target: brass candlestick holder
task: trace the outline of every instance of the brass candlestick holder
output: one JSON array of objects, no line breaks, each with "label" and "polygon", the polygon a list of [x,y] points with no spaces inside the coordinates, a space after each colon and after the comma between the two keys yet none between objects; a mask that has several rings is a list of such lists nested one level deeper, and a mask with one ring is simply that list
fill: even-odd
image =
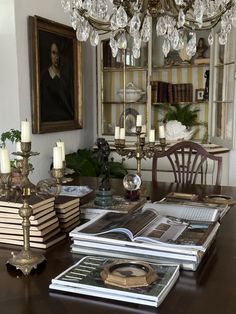
[{"label": "brass candlestick holder", "polygon": [[[32,168],[29,164],[29,157],[34,156],[40,154],[35,152],[31,152],[31,142],[21,142],[21,148],[22,152],[12,153],[15,155],[21,156],[22,160],[19,161],[17,165],[21,172],[21,181],[20,186],[17,187],[20,189],[23,203],[22,207],[19,210],[19,214],[22,218],[23,240],[23,247],[21,251],[17,254],[12,251],[12,256],[7,263],[13,266],[22,271],[24,275],[28,275],[33,268],[37,268],[37,266],[45,260],[45,257],[41,254],[30,251],[30,218],[32,214],[32,209],[29,203],[29,199],[32,194],[38,194],[37,186],[30,182],[28,177],[29,173]],[[56,184],[61,184],[61,178],[63,177],[64,173],[63,169],[53,169],[52,173],[56,181]],[[6,175],[1,175],[2,182],[6,181],[9,183],[9,180],[6,180]],[[3,189],[8,190],[10,185],[3,182],[4,186]]]},{"label": "brass candlestick holder", "polygon": [[0,177],[0,195],[6,199],[8,199],[11,193],[11,173],[2,173]]},{"label": "brass candlestick holder", "polygon": [[137,164],[137,173],[141,178],[141,163],[142,159],[151,158],[152,158],[156,150],[165,150],[166,144],[166,139],[164,138],[160,139],[160,145],[154,143],[156,142],[151,142],[145,143],[145,137],[141,136],[146,134],[142,131],[142,130],[141,126],[136,126],[136,132],[135,132],[137,139],[134,147],[129,147],[125,145],[125,139],[115,139],[115,146],[116,150],[119,155],[124,156],[128,158],[136,158]]}]

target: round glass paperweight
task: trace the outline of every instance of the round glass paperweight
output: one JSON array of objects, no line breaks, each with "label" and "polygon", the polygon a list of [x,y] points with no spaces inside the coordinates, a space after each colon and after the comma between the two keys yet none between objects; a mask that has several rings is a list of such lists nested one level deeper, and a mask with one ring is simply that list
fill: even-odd
[{"label": "round glass paperweight", "polygon": [[127,174],[123,179],[123,185],[126,190],[131,191],[135,191],[139,189],[141,185],[141,178],[136,174]]}]

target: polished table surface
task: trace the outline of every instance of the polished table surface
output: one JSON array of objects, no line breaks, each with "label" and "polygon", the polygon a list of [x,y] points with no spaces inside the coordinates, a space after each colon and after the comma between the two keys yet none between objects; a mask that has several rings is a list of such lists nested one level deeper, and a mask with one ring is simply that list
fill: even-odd
[{"label": "polished table surface", "polygon": [[[87,314],[92,313],[101,314],[136,313],[187,314],[211,313],[220,314],[231,314],[236,313],[236,211],[233,206],[223,219],[216,241],[215,246],[210,255],[205,259],[196,272],[182,271],[177,283],[160,306],[156,308],[109,300],[90,297],[52,292],[49,288],[50,280],[78,260],[81,256],[70,253],[70,238],[49,249],[45,253],[47,260],[46,264],[41,265],[28,276],[24,276],[13,268],[5,266],[13,247],[0,247],[0,314],[68,314]],[[142,194],[154,200],[160,199],[171,191],[187,192],[196,193],[203,196],[212,193],[232,195],[236,200],[236,187],[186,186],[159,182],[154,186],[150,183],[143,183]],[[81,178],[76,183],[82,185],[88,184],[95,189],[98,183],[97,179]],[[116,194],[124,194],[120,180],[112,180],[112,187]]]}]

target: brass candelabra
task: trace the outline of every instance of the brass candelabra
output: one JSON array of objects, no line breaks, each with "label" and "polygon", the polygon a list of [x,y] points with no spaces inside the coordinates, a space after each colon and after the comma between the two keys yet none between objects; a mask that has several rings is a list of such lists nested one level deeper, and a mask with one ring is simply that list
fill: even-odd
[{"label": "brass candelabra", "polygon": [[[12,154],[23,157],[21,160],[17,160],[16,164],[21,174],[21,179],[19,185],[14,186],[11,181],[11,173],[3,174],[0,175],[1,181],[1,194],[6,200],[11,198],[14,194],[15,195],[21,196],[23,205],[19,210],[19,214],[22,218],[23,240],[23,247],[21,251],[16,254],[12,252],[12,256],[7,263],[13,266],[22,271],[24,275],[28,275],[33,268],[37,268],[37,266],[45,260],[45,257],[41,254],[31,251],[30,246],[30,218],[32,214],[33,210],[29,204],[29,199],[31,195],[40,193],[38,186],[33,184],[28,178],[31,168],[29,161],[29,157],[38,155],[39,153],[31,151],[31,142],[21,142],[21,152],[16,152]],[[60,169],[52,169],[52,175],[54,178],[55,183],[58,187],[61,185],[61,181],[64,175],[64,168]],[[50,191],[49,181],[45,180],[47,185],[47,190]],[[43,192],[45,193],[45,188]]]},{"label": "brass candelabra", "polygon": [[141,178],[141,163],[142,159],[151,158],[152,158],[156,150],[160,150],[164,151],[166,146],[166,139],[164,138],[160,138],[160,144],[155,144],[155,141],[151,142],[145,143],[145,137],[141,136],[146,134],[142,131],[142,127],[140,126],[136,126],[136,135],[137,139],[134,147],[127,147],[125,141],[125,139],[115,139],[115,146],[116,150],[119,155],[124,156],[128,158],[136,158],[137,164],[137,173]]}]

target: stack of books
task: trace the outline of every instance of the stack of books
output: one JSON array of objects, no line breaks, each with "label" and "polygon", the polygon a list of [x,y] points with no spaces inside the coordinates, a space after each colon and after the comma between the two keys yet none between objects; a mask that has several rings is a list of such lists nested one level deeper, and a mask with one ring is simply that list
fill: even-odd
[{"label": "stack of books", "polygon": [[82,253],[90,255],[108,255],[114,257],[140,259],[149,261],[168,262],[180,264],[183,269],[196,270],[205,254],[209,249],[215,238],[220,225],[218,221],[220,213],[217,209],[195,205],[193,206],[188,205],[166,204],[155,204],[147,203],[143,208],[133,213],[128,214],[111,212],[104,213],[92,219],[83,225],[76,228],[69,233],[73,241],[72,248],[72,252]]},{"label": "stack of books", "polygon": [[[32,195],[29,199],[29,203],[32,208],[33,212],[30,218],[30,246],[34,248],[40,248],[45,249],[57,243],[65,238],[65,234],[62,234],[59,225],[59,221],[54,208],[54,202],[55,198],[50,196],[43,199],[37,196]],[[0,243],[10,244],[17,245],[23,245],[23,238],[22,219],[19,215],[19,210],[22,205],[22,201],[20,199],[16,201],[7,201],[3,199],[0,199]]]},{"label": "stack of books", "polygon": [[188,102],[192,102],[193,100],[193,85],[190,83],[173,84],[168,82],[156,81],[150,81],[151,87],[152,103],[175,103]]},{"label": "stack of books", "polygon": [[192,102],[193,100],[193,85],[190,83],[183,83],[181,84],[172,84],[171,83],[172,87],[170,90],[169,99],[170,97],[170,103],[188,102]]},{"label": "stack of books", "polygon": [[60,227],[63,232],[68,232],[72,230],[74,228],[79,225],[80,221],[80,198],[71,196],[59,195],[55,200],[55,208],[57,216],[59,220]]}]

